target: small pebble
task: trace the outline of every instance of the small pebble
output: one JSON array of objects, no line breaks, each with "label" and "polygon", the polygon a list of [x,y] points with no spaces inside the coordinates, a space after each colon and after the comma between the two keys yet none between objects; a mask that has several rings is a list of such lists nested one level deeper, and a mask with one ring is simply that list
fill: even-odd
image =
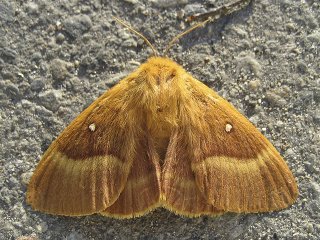
[{"label": "small pebble", "polygon": [[256,76],[260,76],[262,72],[261,73],[262,69],[261,65],[255,57],[250,54],[244,53],[240,53],[239,57],[237,58],[236,59],[238,66],[238,71],[242,71],[243,69],[247,71],[253,72]]},{"label": "small pebble", "polygon": [[32,61],[38,62],[42,57],[42,54],[41,53],[37,51],[38,52],[34,52],[31,57]]},{"label": "small pebble", "polygon": [[33,173],[34,172],[24,172],[26,173],[22,173],[21,176],[21,181],[23,185],[27,186]]},{"label": "small pebble", "polygon": [[274,93],[270,91],[267,91],[266,95],[266,99],[271,106],[276,107],[282,107],[286,105],[287,103],[285,99]]},{"label": "small pebble", "polygon": [[320,44],[320,31],[317,31],[313,33],[308,35],[307,38],[308,41],[313,43]]},{"label": "small pebble", "polygon": [[124,0],[125,2],[130,3],[134,5],[138,3],[138,0]]},{"label": "small pebble", "polygon": [[67,80],[66,85],[67,90],[76,92],[80,92],[83,91],[84,85],[86,85],[84,82],[77,77],[75,77],[71,78],[68,82]]},{"label": "small pebble", "polygon": [[59,99],[61,95],[61,93],[57,90],[49,90],[43,93],[40,93],[39,96],[40,104],[49,110],[53,111],[54,112],[58,110],[60,106],[60,102]]},{"label": "small pebble", "polygon": [[58,33],[56,37],[56,42],[58,43],[62,43],[65,39],[65,38],[64,34],[60,33]]},{"label": "small pebble", "polygon": [[17,53],[16,51],[11,49],[7,47],[1,48],[0,46],[0,59],[1,59],[5,62],[11,64],[15,64],[16,60]]},{"label": "small pebble", "polygon": [[254,91],[257,91],[258,89],[261,85],[261,84],[260,80],[253,80],[251,81],[250,81],[248,85],[249,85],[250,89]]},{"label": "small pebble", "polygon": [[307,65],[303,62],[299,62],[296,64],[296,68],[299,73],[305,74],[307,71]]},{"label": "small pebble", "polygon": [[39,12],[39,8],[38,4],[34,3],[36,2],[31,2],[29,3],[28,3],[27,7],[27,11],[31,14],[37,15]]},{"label": "small pebble", "polygon": [[43,233],[47,231],[48,230],[48,226],[46,222],[41,222],[40,224],[36,225],[36,228],[39,233]]},{"label": "small pebble", "polygon": [[122,42],[122,46],[127,47],[131,47],[136,48],[137,46],[137,40],[136,42],[133,38],[129,38],[131,39],[128,39]]},{"label": "small pebble", "polygon": [[69,75],[69,73],[67,69],[67,66],[70,65],[69,63],[64,61],[60,59],[55,59],[51,62],[50,67],[50,71],[52,75],[53,80],[61,82],[62,81],[66,79]]},{"label": "small pebble", "polygon": [[15,84],[11,83],[6,87],[5,91],[8,96],[9,97],[14,100],[17,100],[15,99],[19,98],[20,92],[19,94],[19,89]]},{"label": "small pebble", "polygon": [[39,80],[35,80],[31,82],[30,87],[32,91],[41,91],[44,87],[45,85],[43,81],[38,79]]},{"label": "small pebble", "polygon": [[70,17],[63,23],[65,31],[73,38],[76,38],[81,36],[82,35],[86,32],[90,30],[92,26],[92,22],[89,16],[87,15],[81,14],[83,15],[78,15]]},{"label": "small pebble", "polygon": [[311,223],[307,223],[306,222],[305,227],[307,231],[307,232],[312,233],[314,231],[313,224]]}]

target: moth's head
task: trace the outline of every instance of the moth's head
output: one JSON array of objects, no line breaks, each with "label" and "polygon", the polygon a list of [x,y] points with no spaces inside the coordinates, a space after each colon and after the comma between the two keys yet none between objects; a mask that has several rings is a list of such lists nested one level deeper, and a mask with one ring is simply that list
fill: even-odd
[{"label": "moth's head", "polygon": [[178,96],[184,86],[186,78],[189,76],[186,72],[180,65],[168,58],[164,57],[151,57],[145,63],[141,65],[137,71],[137,75],[136,82],[140,82],[138,83],[145,86],[142,87],[146,90],[146,88],[156,96],[158,95],[166,96],[166,98],[173,98],[172,93]]},{"label": "moth's head", "polygon": [[150,84],[157,86],[161,86],[170,85],[173,80],[178,80],[177,77],[181,78],[181,74],[185,72],[182,67],[175,62],[168,58],[164,57],[152,57],[148,59],[146,63],[141,66],[140,71],[141,73],[147,77],[147,79],[146,80],[150,82]]}]

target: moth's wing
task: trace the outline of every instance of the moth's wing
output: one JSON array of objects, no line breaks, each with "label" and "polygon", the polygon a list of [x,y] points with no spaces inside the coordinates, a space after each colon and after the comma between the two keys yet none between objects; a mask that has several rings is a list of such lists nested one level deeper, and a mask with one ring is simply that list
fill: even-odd
[{"label": "moth's wing", "polygon": [[127,80],[124,80],[100,97],[71,123],[52,144],[42,158],[33,175],[28,186],[27,201],[34,209],[49,213],[63,215],[85,215],[103,211],[114,203],[119,197],[125,186],[137,150],[143,150],[141,145],[138,141],[142,136],[137,123],[141,122],[141,112],[136,107],[135,100],[130,101],[132,88]]},{"label": "moth's wing", "polygon": [[220,210],[209,203],[197,185],[194,173],[191,168],[191,164],[193,159],[192,147],[190,144],[188,136],[188,126],[185,130],[181,129],[177,130],[172,134],[167,150],[165,161],[162,172],[161,181],[161,200],[164,207],[180,215],[191,217],[196,217],[202,215],[220,215],[224,212]]},{"label": "moth's wing", "polygon": [[116,202],[101,213],[102,215],[120,218],[128,218],[137,217],[145,214],[158,207],[159,206],[160,190],[160,185],[159,181],[160,177],[159,158],[154,149],[151,137],[147,135],[143,138],[141,138],[141,142],[134,158],[131,170],[124,188]]},{"label": "moth's wing", "polygon": [[194,112],[194,116],[189,120],[181,120],[188,121],[193,130],[188,139],[189,143],[189,147],[193,149],[194,155],[192,161],[192,169],[196,179],[197,187],[210,204],[223,211],[238,212],[262,212],[282,209],[290,205],[296,200],[298,193],[297,185],[293,176],[287,165],[278,152],[268,140],[241,114],[228,102],[219,96],[212,90],[196,80],[192,78],[190,80],[193,109],[186,108],[185,116]]}]

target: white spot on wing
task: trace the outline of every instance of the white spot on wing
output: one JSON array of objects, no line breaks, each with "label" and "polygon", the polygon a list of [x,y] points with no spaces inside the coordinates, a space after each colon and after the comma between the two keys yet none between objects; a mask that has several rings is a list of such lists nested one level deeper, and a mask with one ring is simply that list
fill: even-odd
[{"label": "white spot on wing", "polygon": [[90,124],[88,128],[93,132],[95,131],[96,127],[97,126],[93,123],[91,124]]},{"label": "white spot on wing", "polygon": [[227,123],[225,127],[225,131],[229,133],[229,131],[230,133],[233,127],[231,124]]}]

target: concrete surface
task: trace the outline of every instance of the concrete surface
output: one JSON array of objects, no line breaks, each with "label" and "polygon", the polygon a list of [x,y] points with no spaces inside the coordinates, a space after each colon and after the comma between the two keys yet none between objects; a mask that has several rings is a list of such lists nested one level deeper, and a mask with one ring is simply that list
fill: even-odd
[{"label": "concrete surface", "polygon": [[246,8],[194,32],[183,38],[170,52],[170,56],[196,77],[228,99],[256,125],[270,140],[286,159],[299,184],[300,196],[296,204],[285,210],[273,213],[244,215],[228,214],[218,218],[205,217],[190,219],[177,216],[165,210],[159,209],[143,217],[130,220],[115,220],[96,215],[76,218],[52,216],[33,211],[25,202],[26,185],[38,161],[51,142],[68,124],[75,117],[96,98],[147,59],[151,51],[141,40],[116,23],[110,16],[115,15],[128,22],[151,40],[159,49],[163,49],[168,41],[189,26],[183,19],[190,14],[204,12],[227,3],[232,0],[208,0],[202,1],[172,0],[70,1],[8,1],[0,0],[0,182],[0,239],[219,239],[318,239],[320,235],[320,197],[319,172],[320,78],[320,2],[316,0],[256,0]]}]

